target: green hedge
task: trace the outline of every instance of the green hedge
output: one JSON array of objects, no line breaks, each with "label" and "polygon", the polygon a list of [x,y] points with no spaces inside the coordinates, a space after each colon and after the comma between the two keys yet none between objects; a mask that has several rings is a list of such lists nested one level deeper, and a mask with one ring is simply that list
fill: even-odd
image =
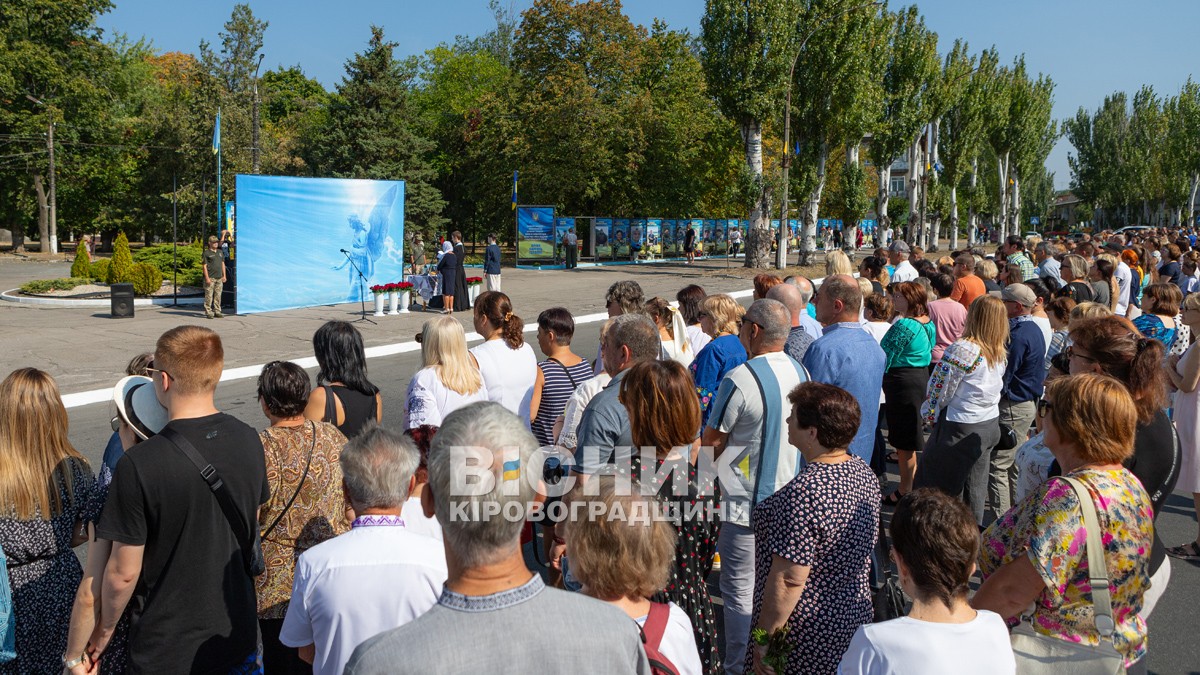
[{"label": "green hedge", "polygon": [[153,265],[161,272],[164,279],[171,280],[176,269],[178,270],[178,280],[181,285],[197,287],[203,287],[202,255],[204,249],[196,242],[191,244],[178,246],[177,252],[173,244],[163,244],[146,247],[133,254],[133,261]]},{"label": "green hedge", "polygon": [[103,282],[107,280],[109,267],[111,264],[111,260],[107,258],[100,258],[90,264],[90,272],[89,276],[93,279]]},{"label": "green hedge", "polygon": [[76,246],[76,253],[70,272],[72,278],[85,278],[91,276],[90,260],[87,251],[87,246],[81,241]]},{"label": "green hedge", "polygon": [[85,278],[73,277],[56,279],[31,281],[21,285],[22,292],[36,294],[43,294],[51,291],[60,290],[70,290],[78,286],[91,283],[91,279]]},{"label": "green hedge", "polygon": [[163,274],[158,268],[150,264],[144,263],[135,263],[132,268],[131,280],[133,284],[135,294],[141,296],[149,296],[161,289],[163,281]]},{"label": "green hedge", "polygon": [[132,279],[133,261],[128,240],[124,232],[120,232],[114,242],[112,262],[108,270],[107,281],[110,285],[116,283],[129,283]]}]

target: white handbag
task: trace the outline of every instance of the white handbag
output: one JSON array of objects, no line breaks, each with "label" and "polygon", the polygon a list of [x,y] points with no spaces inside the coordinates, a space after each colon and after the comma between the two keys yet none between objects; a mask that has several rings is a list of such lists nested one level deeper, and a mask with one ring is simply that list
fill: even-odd
[{"label": "white handbag", "polygon": [[1115,631],[1109,581],[1096,511],[1090,494],[1085,486],[1076,479],[1063,477],[1073,488],[1081,504],[1087,539],[1086,544],[1095,623],[1101,638],[1098,645],[1085,645],[1038,633],[1025,619],[1012,631],[1011,642],[1018,672],[1024,675],[1122,675],[1126,672],[1123,656],[1115,649],[1113,638]]}]

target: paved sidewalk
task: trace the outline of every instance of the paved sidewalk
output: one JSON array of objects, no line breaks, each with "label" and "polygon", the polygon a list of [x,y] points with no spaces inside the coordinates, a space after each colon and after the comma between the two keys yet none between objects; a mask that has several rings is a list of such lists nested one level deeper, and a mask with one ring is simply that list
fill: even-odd
[{"label": "paved sidewalk", "polygon": [[[106,308],[45,308],[0,301],[0,329],[5,349],[0,354],[0,371],[6,373],[17,367],[32,366],[48,370],[57,380],[63,395],[111,386],[131,357],[142,351],[152,351],[155,339],[166,330],[180,324],[202,324],[219,331],[226,347],[226,369],[259,364],[275,358],[290,359],[312,356],[311,337],[319,326],[332,319],[352,321],[359,317],[359,304],[343,304],[208,320],[197,306],[138,308],[133,319],[113,319]],[[712,293],[750,289],[750,280],[726,272],[724,258],[692,264],[663,263],[542,271],[505,268],[502,288],[512,299],[517,313],[530,326],[543,308],[565,306],[576,316],[604,312],[604,292],[616,280],[636,279],[649,298],[659,294],[671,300],[682,286],[697,282]],[[372,308],[368,302],[368,316],[378,324],[357,323],[368,347],[411,341],[431,313],[415,311],[399,316],[371,317]],[[65,263],[0,262],[0,286],[5,291],[31,279],[67,276],[70,267]],[[470,312],[455,312],[467,332],[473,331]]]}]

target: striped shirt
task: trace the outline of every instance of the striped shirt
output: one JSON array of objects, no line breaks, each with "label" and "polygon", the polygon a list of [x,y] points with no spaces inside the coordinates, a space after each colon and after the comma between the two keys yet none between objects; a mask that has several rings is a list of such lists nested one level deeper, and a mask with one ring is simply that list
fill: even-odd
[{"label": "striped shirt", "polygon": [[761,500],[773,494],[796,476],[802,465],[799,451],[787,441],[787,421],[790,411],[787,395],[799,384],[810,379],[804,367],[783,352],[771,352],[753,358],[733,369],[723,378],[711,406],[708,426],[728,435],[725,453],[735,453],[731,460],[721,456],[720,463],[728,462],[739,482],[725,487],[725,521],[748,527],[752,510]]},{"label": "striped shirt", "polygon": [[556,361],[547,359],[537,364],[542,373],[543,381],[540,401],[537,414],[531,425],[531,429],[540,446],[554,445],[553,429],[556,419],[563,413],[570,398],[578,386],[593,377],[592,367],[585,359],[572,366],[567,367]]}]

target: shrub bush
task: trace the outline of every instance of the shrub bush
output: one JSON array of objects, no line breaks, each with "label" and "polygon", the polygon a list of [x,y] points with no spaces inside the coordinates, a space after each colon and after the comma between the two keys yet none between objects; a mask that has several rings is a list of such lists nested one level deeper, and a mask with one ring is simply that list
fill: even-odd
[{"label": "shrub bush", "polygon": [[107,283],[108,271],[111,264],[111,260],[107,258],[100,258],[90,264],[90,273],[88,276],[101,282]]},{"label": "shrub bush", "polygon": [[82,241],[77,244],[75,257],[70,272],[72,278],[87,278],[91,276],[91,263],[87,251],[87,247]]},{"label": "shrub bush", "polygon": [[27,282],[20,287],[22,292],[36,294],[42,294],[57,290],[70,290],[78,286],[88,284],[92,281],[87,278],[71,277],[73,278],[65,278],[46,280],[38,280]]},{"label": "shrub bush", "polygon": [[135,263],[132,268],[131,280],[133,284],[135,294],[141,296],[149,296],[156,292],[162,287],[163,279],[162,273],[158,268],[153,265],[145,263]]},{"label": "shrub bush", "polygon": [[132,279],[133,261],[128,240],[124,232],[120,232],[115,240],[113,248],[114,252],[111,265],[109,266],[107,280],[108,284],[119,283],[129,283]]},{"label": "shrub bush", "polygon": [[198,243],[187,245],[178,245],[176,259],[176,247],[171,244],[161,244],[143,248],[133,254],[133,262],[152,264],[161,271],[165,279],[171,279],[173,270],[178,269],[181,277],[186,270],[194,269],[199,270],[202,263],[202,249]]}]

